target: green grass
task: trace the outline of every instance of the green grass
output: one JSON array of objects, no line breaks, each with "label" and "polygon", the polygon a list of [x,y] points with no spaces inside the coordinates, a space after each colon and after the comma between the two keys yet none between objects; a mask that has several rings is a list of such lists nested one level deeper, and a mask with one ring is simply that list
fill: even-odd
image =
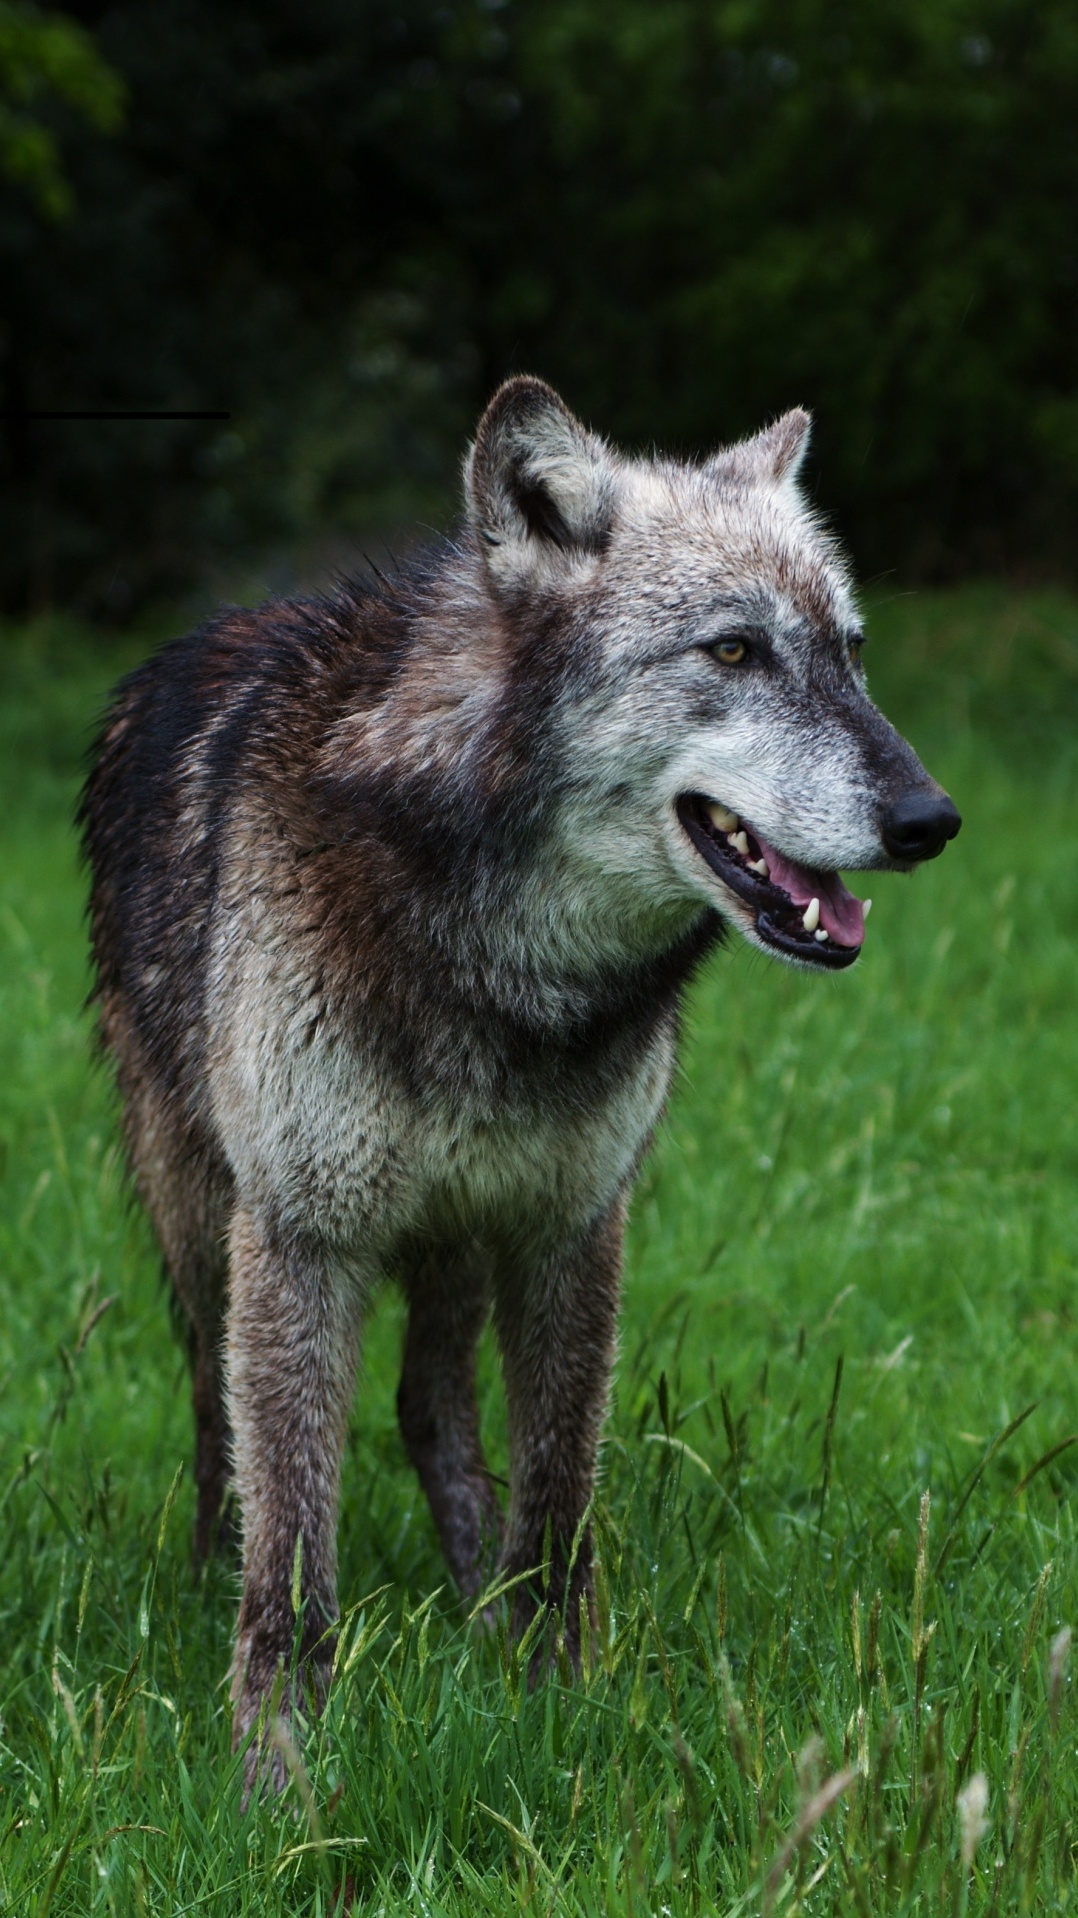
[{"label": "green grass", "polygon": [[[879,879],[865,960],[845,980],[806,980],[738,949],[716,959],[693,994],[679,1092],[632,1211],[621,1360],[598,1511],[600,1629],[592,1668],[528,1695],[518,1655],[469,1628],[446,1578],[392,1415],[400,1308],[388,1294],[375,1311],[347,1462],[341,1536],[342,1653],[331,1705],[285,1802],[241,1813],[224,1683],[236,1589],[227,1569],[195,1582],[188,1568],[190,1423],[185,1380],[146,1225],[125,1199],[106,1080],[89,1062],[80,884],[68,822],[87,727],[121,660],[57,625],[5,636],[0,716],[0,1908],[15,1914],[323,1913],[550,1914],[1015,1912],[1078,1908],[1078,1730],[1059,1633],[1078,1617],[1076,1351],[1078,984],[1078,604],[986,589],[874,604],[868,662],[876,690],[967,815],[958,846],[911,880]],[[956,1797],[977,1774],[986,1780],[988,1832],[966,1867]],[[483,1414],[497,1467],[505,1453],[496,1367],[484,1352]],[[838,1776],[830,1809],[813,1794]]]}]

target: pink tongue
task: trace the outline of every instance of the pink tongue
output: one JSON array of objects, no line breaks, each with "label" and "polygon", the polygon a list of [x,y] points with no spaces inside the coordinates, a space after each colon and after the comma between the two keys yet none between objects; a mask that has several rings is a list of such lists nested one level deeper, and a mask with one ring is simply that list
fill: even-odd
[{"label": "pink tongue", "polygon": [[753,833],[768,865],[770,880],[787,893],[797,906],[805,909],[814,897],[819,900],[820,924],[835,943],[847,947],[860,947],[864,940],[864,915],[861,901],[849,892],[837,873],[812,872],[787,859],[763,840],[758,833]]}]

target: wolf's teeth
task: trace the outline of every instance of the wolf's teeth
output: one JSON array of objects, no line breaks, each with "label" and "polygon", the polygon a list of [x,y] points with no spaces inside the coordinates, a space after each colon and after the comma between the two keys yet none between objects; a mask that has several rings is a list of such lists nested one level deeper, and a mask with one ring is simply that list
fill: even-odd
[{"label": "wolf's teeth", "polygon": [[815,931],[814,937],[816,941],[821,943],[827,941],[828,937],[827,930],[821,927]]},{"label": "wolf's teeth", "polygon": [[867,898],[862,903],[863,919],[867,920],[872,907],[872,898]]},{"label": "wolf's teeth", "polygon": [[749,845],[746,833],[742,830],[729,835],[730,842],[743,857],[747,857],[749,852]]},{"label": "wolf's teeth", "polygon": [[815,933],[819,925],[820,913],[820,906],[819,899],[814,897],[810,902],[803,915],[803,925],[806,932]]},{"label": "wolf's teeth", "polygon": [[762,858],[756,861],[749,861],[749,868],[765,879],[769,877],[769,868],[766,861]]},{"label": "wolf's teeth", "polygon": [[718,830],[729,833],[735,831],[739,824],[738,816],[716,802],[708,802],[706,809],[712,823]]}]

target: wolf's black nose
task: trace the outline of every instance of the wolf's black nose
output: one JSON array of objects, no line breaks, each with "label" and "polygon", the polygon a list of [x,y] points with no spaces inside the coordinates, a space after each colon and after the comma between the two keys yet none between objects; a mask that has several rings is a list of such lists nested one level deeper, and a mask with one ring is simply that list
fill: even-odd
[{"label": "wolf's black nose", "polygon": [[947,842],[956,836],[961,826],[961,816],[945,792],[911,793],[896,801],[883,815],[881,829],[885,847],[890,856],[905,863],[917,862],[937,857]]}]

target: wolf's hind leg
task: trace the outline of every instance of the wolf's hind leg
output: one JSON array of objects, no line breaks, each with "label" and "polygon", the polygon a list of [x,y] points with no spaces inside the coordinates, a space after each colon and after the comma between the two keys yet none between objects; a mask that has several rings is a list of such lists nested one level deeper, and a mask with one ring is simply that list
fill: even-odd
[{"label": "wolf's hind leg", "polygon": [[[321,1707],[333,1663],[332,1629],[336,1620],[336,1535],[341,1461],[356,1374],[362,1293],[358,1278],[328,1258],[322,1247],[274,1232],[245,1207],[237,1206],[231,1226],[227,1355],[229,1400],[234,1436],[234,1465],[243,1529],[243,1589],[233,1667],[234,1745],[240,1745],[271,1695],[279,1668],[287,1676],[298,1626],[300,1656],[305,1662],[304,1687]],[[252,1748],[247,1761],[247,1787],[257,1778],[260,1755]],[[275,1787],[286,1782],[279,1756],[269,1766]],[[287,1721],[292,1701],[286,1688],[279,1709]]]},{"label": "wolf's hind leg", "polygon": [[223,1322],[217,1321],[208,1335],[205,1328],[192,1329],[190,1355],[195,1436],[195,1458],[196,1512],[193,1541],[193,1557],[196,1568],[218,1551],[233,1549],[237,1531],[226,1508],[230,1481],[232,1440],[225,1397],[223,1373]]},{"label": "wolf's hind leg", "polygon": [[502,1534],[502,1518],[481,1446],[475,1385],[476,1345],[489,1311],[489,1287],[477,1261],[447,1252],[444,1257],[432,1252],[410,1263],[403,1277],[409,1312],[397,1406],[402,1437],[429,1503],[449,1569],[465,1597],[474,1598],[494,1571]]},{"label": "wolf's hind leg", "polygon": [[231,1471],[231,1436],[224,1389],[224,1318],[227,1289],[227,1231],[230,1190],[229,1173],[202,1133],[176,1115],[166,1094],[157,1087],[147,1063],[123,1026],[115,1020],[109,1033],[119,1057],[121,1087],[125,1096],[125,1132],[129,1161],[139,1193],[153,1224],[186,1338],[191,1373],[195,1439],[196,1513],[192,1551],[196,1568],[217,1548],[232,1543],[232,1528],[224,1512]]},{"label": "wolf's hind leg", "polygon": [[224,1319],[227,1290],[227,1178],[202,1155],[190,1154],[174,1175],[168,1206],[163,1208],[160,1184],[156,1191],[155,1217],[166,1263],[179,1305],[186,1320],[195,1434],[194,1474],[197,1500],[192,1556],[196,1569],[216,1551],[234,1546],[235,1529],[226,1507],[231,1474],[231,1434],[224,1385]]},{"label": "wolf's hind leg", "polygon": [[[580,1654],[580,1600],[591,1606],[591,1528],[583,1524],[593,1490],[599,1440],[615,1347],[623,1230],[623,1207],[620,1199],[610,1212],[558,1251],[537,1252],[497,1273],[494,1325],[502,1352],[509,1415],[511,1499],[502,1570],[507,1577],[521,1579],[512,1600],[513,1630],[519,1636],[542,1605],[564,1616],[565,1641],[574,1663]],[[540,1649],[533,1672],[544,1662]]]}]

